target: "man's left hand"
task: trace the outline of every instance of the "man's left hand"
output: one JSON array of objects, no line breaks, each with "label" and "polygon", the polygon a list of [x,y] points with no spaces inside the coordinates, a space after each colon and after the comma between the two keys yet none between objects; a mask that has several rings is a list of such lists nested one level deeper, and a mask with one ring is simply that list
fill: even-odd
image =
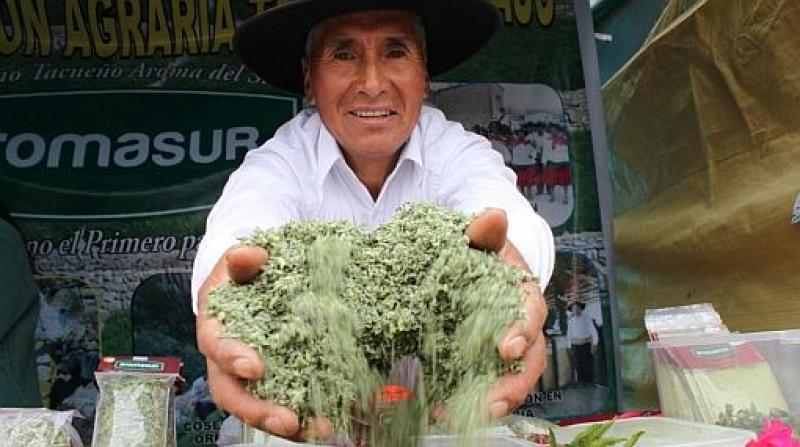
[{"label": "man's left hand", "polygon": [[[490,391],[487,401],[492,418],[499,418],[506,415],[523,403],[529,392],[534,386],[546,367],[546,342],[542,330],[547,314],[547,308],[539,286],[533,282],[529,281],[521,285],[526,297],[525,307],[527,318],[512,325],[498,346],[499,355],[506,362],[521,360],[523,367],[521,372],[505,374]],[[466,231],[471,247],[495,252],[503,262],[529,273],[530,269],[520,253],[506,237],[508,223],[505,213],[501,210],[493,209],[485,212],[473,219]]]}]

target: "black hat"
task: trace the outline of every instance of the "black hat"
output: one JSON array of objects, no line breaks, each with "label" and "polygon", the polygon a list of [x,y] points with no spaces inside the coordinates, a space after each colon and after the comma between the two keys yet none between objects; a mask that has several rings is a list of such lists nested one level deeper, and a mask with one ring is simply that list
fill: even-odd
[{"label": "black hat", "polygon": [[570,309],[574,306],[577,305],[581,310],[585,310],[586,305],[584,302],[576,300],[571,300],[566,304],[566,309]]},{"label": "black hat", "polygon": [[304,54],[307,35],[313,26],[326,18],[349,13],[370,10],[402,10],[414,12],[421,17],[426,36],[427,64],[429,75],[434,76],[456,66],[478,51],[493,35],[499,25],[499,16],[497,10],[485,0],[295,0],[270,9],[249,19],[237,27],[233,42],[234,49],[242,62],[263,79],[272,85],[292,92],[303,93],[303,79],[300,59]]}]

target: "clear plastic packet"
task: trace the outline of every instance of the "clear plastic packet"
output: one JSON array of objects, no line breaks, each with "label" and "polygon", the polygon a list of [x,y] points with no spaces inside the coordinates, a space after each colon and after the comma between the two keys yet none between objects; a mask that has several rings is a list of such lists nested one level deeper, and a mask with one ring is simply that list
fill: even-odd
[{"label": "clear plastic packet", "polygon": [[81,415],[76,411],[72,410],[66,411],[57,411],[40,408],[1,408],[0,413],[0,438],[4,447],[84,447],[78,433],[71,424],[73,418]]},{"label": "clear plastic packet", "polygon": [[721,317],[710,303],[702,303],[683,306],[654,309],[647,309],[645,313],[645,325],[649,335],[650,341],[657,341],[664,338],[681,336],[725,334],[729,332],[727,328],[723,323]]},{"label": "clear plastic packet", "polygon": [[139,447],[174,447],[176,443],[175,408],[175,383],[179,379],[180,360],[173,358],[150,358],[144,357],[122,358],[107,358],[101,362],[100,370],[95,375],[100,392],[95,418],[94,433],[92,445],[98,447],[134,446]]}]

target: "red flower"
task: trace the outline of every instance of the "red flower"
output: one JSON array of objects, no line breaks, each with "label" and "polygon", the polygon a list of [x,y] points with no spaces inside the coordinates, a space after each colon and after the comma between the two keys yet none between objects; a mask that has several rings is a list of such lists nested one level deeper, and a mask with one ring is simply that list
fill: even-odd
[{"label": "red flower", "polygon": [[781,420],[765,420],[763,424],[761,433],[757,439],[749,441],[745,447],[800,447],[800,441],[793,437],[793,432],[792,428],[786,425]]}]

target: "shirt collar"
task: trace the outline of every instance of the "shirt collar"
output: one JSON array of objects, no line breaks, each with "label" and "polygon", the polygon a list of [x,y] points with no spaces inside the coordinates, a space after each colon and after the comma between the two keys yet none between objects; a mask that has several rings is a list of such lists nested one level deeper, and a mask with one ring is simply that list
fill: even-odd
[{"label": "shirt collar", "polygon": [[419,169],[423,169],[422,153],[421,133],[419,124],[414,128],[410,137],[403,149],[398,162],[398,167],[404,160],[408,160],[413,163]]},{"label": "shirt collar", "polygon": [[[340,160],[344,163],[344,157],[338,144],[327,128],[321,120],[317,112],[314,118],[318,120],[320,129],[317,140],[317,171],[319,176],[320,184],[323,184],[324,179],[329,175],[332,169]],[[411,135],[408,141],[402,150],[395,169],[403,164],[407,160],[412,163],[417,168],[418,172],[422,172],[423,166],[421,148],[420,127],[418,124],[413,130]]]},{"label": "shirt collar", "polygon": [[318,113],[313,117],[319,121],[320,128],[316,144],[317,158],[317,170],[320,182],[319,184],[322,185],[324,180],[328,175],[336,162],[344,158],[338,145],[333,137],[322,122]]}]

